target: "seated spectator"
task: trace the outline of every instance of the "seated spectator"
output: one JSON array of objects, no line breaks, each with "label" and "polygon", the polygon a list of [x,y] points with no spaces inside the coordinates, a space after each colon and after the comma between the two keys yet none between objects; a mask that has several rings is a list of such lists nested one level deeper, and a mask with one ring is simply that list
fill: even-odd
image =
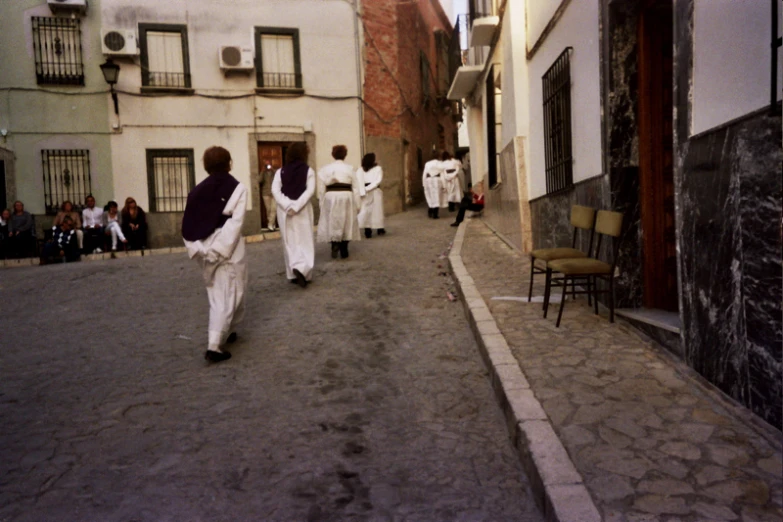
[{"label": "seated spectator", "polygon": [[9,240],[9,230],[11,215],[11,211],[8,209],[4,209],[0,215],[0,258],[4,259],[8,256]]},{"label": "seated spectator", "polygon": [[76,234],[79,251],[81,252],[83,248],[83,235],[81,219],[78,212],[74,211],[72,202],[68,201],[64,201],[61,206],[61,210],[56,215],[53,225],[56,227],[62,224],[63,220],[66,216],[71,218],[72,222],[72,227]]},{"label": "seated spectator", "polygon": [[109,201],[105,208],[106,210],[103,215],[103,223],[105,234],[111,236],[111,249],[114,253],[117,249],[117,242],[118,238],[123,244],[127,244],[128,241],[123,233],[121,226],[121,217],[118,211],[118,204],[114,201]]},{"label": "seated spectator", "polygon": [[95,199],[92,195],[88,195],[85,200],[86,206],[82,212],[82,224],[84,232],[83,251],[85,254],[96,253],[101,253],[104,238],[103,229],[103,210],[95,207]]},{"label": "seated spectator", "polygon": [[481,212],[484,207],[484,196],[482,183],[478,182],[474,188],[470,189],[471,194],[465,196],[460,204],[458,214],[455,222],[450,225],[452,226],[457,226],[463,221],[465,213],[468,209],[475,212]]},{"label": "seated spectator", "polygon": [[125,199],[125,204],[121,212],[121,225],[122,231],[128,240],[130,249],[142,249],[146,248],[147,230],[146,214],[142,208],[138,207],[136,202],[131,196]]},{"label": "seated spectator", "polygon": [[33,255],[35,248],[35,238],[34,221],[32,215],[28,212],[24,210],[24,204],[20,201],[14,202],[14,209],[10,221],[9,228],[10,248],[11,252],[14,257],[27,257]]},{"label": "seated spectator", "polygon": [[70,216],[66,216],[62,219],[62,223],[53,227],[52,232],[52,239],[45,243],[41,255],[41,265],[56,261],[70,262],[79,260],[80,255],[78,247],[76,232],[73,228],[74,223]]}]

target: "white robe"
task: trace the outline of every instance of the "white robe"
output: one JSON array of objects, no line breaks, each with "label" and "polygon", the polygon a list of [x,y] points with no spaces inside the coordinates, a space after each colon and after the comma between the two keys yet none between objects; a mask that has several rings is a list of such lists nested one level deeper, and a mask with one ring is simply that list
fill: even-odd
[{"label": "white robe", "polygon": [[[277,205],[277,218],[284,247],[284,257],[287,279],[296,279],[293,270],[297,270],[310,282],[314,265],[315,251],[313,228],[314,216],[311,199],[315,191],[315,173],[311,167],[307,172],[306,189],[297,200],[292,200],[282,193],[281,168],[276,171],[272,185],[272,193]],[[294,215],[288,215],[289,210],[293,211]]]},{"label": "white robe", "polygon": [[[365,193],[363,179],[358,179],[353,167],[340,160],[338,160],[320,169],[317,177],[318,191],[320,198],[320,214],[317,232],[317,242],[334,242],[360,240],[360,229],[358,225],[357,215],[361,204],[361,198]],[[351,184],[352,191],[327,191],[325,187],[335,183]]]},{"label": "white robe", "polygon": [[442,161],[444,173],[444,183],[447,202],[452,203],[460,203],[463,196],[463,190],[460,181],[460,177],[459,175],[462,168],[461,161],[454,159]]},{"label": "white robe", "polygon": [[422,181],[426,200],[429,208],[438,208],[447,206],[443,181],[443,162],[434,159],[427,162],[424,167]]},{"label": "white robe", "polygon": [[247,188],[240,182],[224,207],[223,214],[230,217],[223,226],[204,239],[196,241],[185,241],[189,257],[197,261],[202,270],[210,306],[208,334],[209,349],[216,350],[225,343],[227,337],[242,320],[244,316],[244,298],[247,281],[247,272],[245,258],[245,242],[241,235],[241,230],[247,205]]},{"label": "white robe", "polygon": [[381,184],[383,176],[382,167],[376,166],[366,172],[361,168],[357,170],[357,179],[363,176],[366,194],[362,197],[361,204],[361,208],[358,217],[359,228],[384,229],[384,220],[383,193],[379,186]]}]

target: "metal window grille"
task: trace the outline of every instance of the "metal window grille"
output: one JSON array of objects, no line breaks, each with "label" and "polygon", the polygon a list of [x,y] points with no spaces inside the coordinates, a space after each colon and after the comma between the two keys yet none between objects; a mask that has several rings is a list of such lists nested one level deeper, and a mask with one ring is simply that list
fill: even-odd
[{"label": "metal window grille", "polygon": [[571,112],[571,100],[570,93],[571,85],[569,60],[571,47],[567,47],[555,61],[542,77],[545,150],[545,164],[547,193],[552,193],[570,187],[573,183],[572,159]]},{"label": "metal window grille", "polygon": [[79,149],[72,150],[41,150],[44,187],[45,207],[47,214],[56,214],[64,201],[70,201],[73,205],[75,210],[81,209],[87,196],[92,193],[89,150]]},{"label": "metal window grille", "polygon": [[286,73],[262,72],[263,80],[263,87],[292,88],[298,88],[301,84],[301,75],[296,73]]},{"label": "metal window grille", "polygon": [[298,29],[273,27],[256,27],[256,36],[257,83],[259,87],[265,88],[302,89],[302,79],[299,46],[299,38]]},{"label": "metal window grille", "polygon": [[80,19],[76,18],[42,17],[32,17],[32,28],[36,75],[38,84],[55,85],[84,85],[84,68],[82,54]]},{"label": "metal window grille", "polygon": [[430,99],[431,95],[431,75],[429,59],[423,51],[420,51],[420,71],[422,103],[426,105]]},{"label": "metal window grille", "polygon": [[186,26],[159,24],[140,24],[140,33],[142,76],[142,85],[148,87],[191,88],[191,78],[189,66],[187,34]]},{"label": "metal window grille", "polygon": [[161,149],[155,150],[147,149],[147,158],[149,203],[151,212],[179,212],[184,211],[188,195],[195,184],[194,154],[192,149]]}]

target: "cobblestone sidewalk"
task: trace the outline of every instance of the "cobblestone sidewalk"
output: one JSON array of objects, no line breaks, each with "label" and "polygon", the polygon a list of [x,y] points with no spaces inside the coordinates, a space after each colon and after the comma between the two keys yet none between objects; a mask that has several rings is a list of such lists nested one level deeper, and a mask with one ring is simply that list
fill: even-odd
[{"label": "cobblestone sidewalk", "polygon": [[[677,521],[716,520],[779,521],[783,519],[782,466],[780,433],[752,418],[746,410],[729,402],[716,391],[700,384],[689,369],[621,320],[611,324],[606,313],[595,316],[584,299],[566,302],[561,328],[555,328],[556,307],[548,320],[542,318],[541,303],[526,303],[530,259],[507,246],[479,220],[468,220],[461,252],[463,265],[478,289],[541,405],[579,473],[604,521]],[[534,288],[534,295],[543,296],[543,277]],[[497,297],[523,298],[500,301]]]}]

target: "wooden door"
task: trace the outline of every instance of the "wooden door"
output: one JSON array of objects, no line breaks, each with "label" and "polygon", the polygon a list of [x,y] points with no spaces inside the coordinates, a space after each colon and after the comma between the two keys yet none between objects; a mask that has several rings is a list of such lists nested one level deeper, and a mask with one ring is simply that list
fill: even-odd
[{"label": "wooden door", "polygon": [[673,24],[671,0],[648,0],[640,16],[638,29],[639,45],[639,92],[638,109],[639,143],[640,195],[643,270],[643,302],[645,307],[677,311],[678,301],[673,166],[673,110],[672,106],[673,62]]},{"label": "wooden door", "polygon": [[[280,143],[258,142],[258,162],[259,174],[265,171],[269,164],[274,172],[283,166],[284,154],[288,144]],[[263,198],[259,198],[260,202],[261,224],[262,228],[266,228],[269,226],[267,216],[267,210]],[[262,190],[260,186],[258,190]]]}]

